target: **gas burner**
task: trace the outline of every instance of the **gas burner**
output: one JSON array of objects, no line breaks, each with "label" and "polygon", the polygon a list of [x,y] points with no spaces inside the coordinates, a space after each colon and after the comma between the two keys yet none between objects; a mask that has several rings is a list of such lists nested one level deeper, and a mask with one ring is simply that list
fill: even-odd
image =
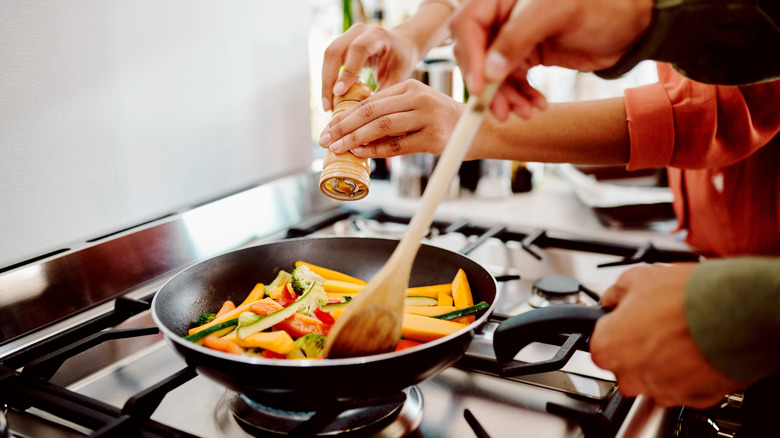
[{"label": "gas burner", "polygon": [[577,280],[573,278],[561,275],[547,275],[538,279],[534,284],[532,288],[532,294],[529,300],[529,304],[533,307],[538,308],[545,307],[549,305],[570,304],[582,304],[581,292],[588,296],[596,302],[600,300],[599,295],[585,287]]},{"label": "gas burner", "polygon": [[379,435],[390,438],[406,436],[418,428],[422,420],[423,407],[421,392],[415,387],[411,387],[394,397],[344,402],[335,401],[315,411],[295,411],[277,408],[255,402],[245,395],[229,391],[227,395],[227,405],[241,428],[253,436],[263,437],[282,436],[333,436],[362,437]]}]

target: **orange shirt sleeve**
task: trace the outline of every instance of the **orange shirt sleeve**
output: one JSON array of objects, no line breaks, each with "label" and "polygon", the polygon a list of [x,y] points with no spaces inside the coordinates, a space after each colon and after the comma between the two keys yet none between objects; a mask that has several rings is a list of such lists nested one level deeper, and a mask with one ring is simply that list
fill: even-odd
[{"label": "orange shirt sleeve", "polygon": [[695,82],[680,75],[667,64],[658,63],[659,82],[625,91],[625,101],[631,146],[628,170],[648,168],[673,167],[688,169],[697,169],[723,167],[741,161],[766,144],[780,131],[780,81],[744,86],[717,86]]}]

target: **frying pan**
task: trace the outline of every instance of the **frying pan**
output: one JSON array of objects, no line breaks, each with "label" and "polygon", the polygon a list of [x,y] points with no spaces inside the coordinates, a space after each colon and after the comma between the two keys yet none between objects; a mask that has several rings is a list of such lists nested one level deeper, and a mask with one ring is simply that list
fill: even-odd
[{"label": "frying pan", "polygon": [[274,407],[315,405],[336,400],[361,399],[395,395],[405,388],[434,376],[455,362],[464,354],[472,339],[474,329],[483,324],[493,310],[497,297],[496,279],[481,266],[466,256],[430,245],[422,245],[414,261],[409,286],[433,285],[452,282],[459,268],[465,271],[476,303],[484,300],[491,306],[469,326],[446,337],[409,349],[371,356],[341,359],[301,360],[283,360],[233,355],[212,350],[183,339],[201,313],[216,311],[226,299],[240,303],[257,283],[270,283],[281,269],[291,271],[295,261],[301,260],[368,280],[384,265],[399,242],[393,239],[354,237],[305,237],[274,242],[227,253],[193,265],[177,274],[165,283],[155,296],[152,305],[152,315],[164,336],[187,363],[200,373],[258,402],[272,400]]}]

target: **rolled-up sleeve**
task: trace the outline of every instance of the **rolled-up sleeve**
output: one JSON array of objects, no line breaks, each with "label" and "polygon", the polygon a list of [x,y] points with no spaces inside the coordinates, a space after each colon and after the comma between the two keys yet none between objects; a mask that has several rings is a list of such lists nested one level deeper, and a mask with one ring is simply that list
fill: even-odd
[{"label": "rolled-up sleeve", "polygon": [[744,257],[738,258],[704,261],[693,272],[685,290],[685,313],[690,332],[698,348],[711,363],[726,375],[746,383],[752,383],[771,375],[780,375],[780,258],[758,257]]}]

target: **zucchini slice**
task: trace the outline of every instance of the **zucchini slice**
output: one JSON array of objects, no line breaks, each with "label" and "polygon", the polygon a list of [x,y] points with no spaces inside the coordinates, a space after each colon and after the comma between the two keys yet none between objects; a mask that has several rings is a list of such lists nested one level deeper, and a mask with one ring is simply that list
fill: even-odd
[{"label": "zucchini slice", "polygon": [[268,315],[249,325],[243,326],[239,326],[236,332],[237,336],[242,339],[252,335],[253,334],[267,329],[292,316],[307,302],[310,297],[314,296],[311,293],[316,283],[312,283],[309,288],[298,300],[286,307]]},{"label": "zucchini slice", "polygon": [[189,341],[196,342],[200,340],[209,335],[229,327],[236,326],[238,323],[238,318],[232,318],[234,319],[227,320],[223,322],[210,327],[204,329],[191,335],[185,337],[184,339]]},{"label": "zucchini slice", "polygon": [[404,304],[406,306],[434,306],[438,304],[438,299],[433,297],[425,296],[406,296]]},{"label": "zucchini slice", "polygon": [[474,305],[459,309],[439,315],[432,317],[438,319],[449,320],[477,313],[490,307],[488,303],[484,301]]}]

